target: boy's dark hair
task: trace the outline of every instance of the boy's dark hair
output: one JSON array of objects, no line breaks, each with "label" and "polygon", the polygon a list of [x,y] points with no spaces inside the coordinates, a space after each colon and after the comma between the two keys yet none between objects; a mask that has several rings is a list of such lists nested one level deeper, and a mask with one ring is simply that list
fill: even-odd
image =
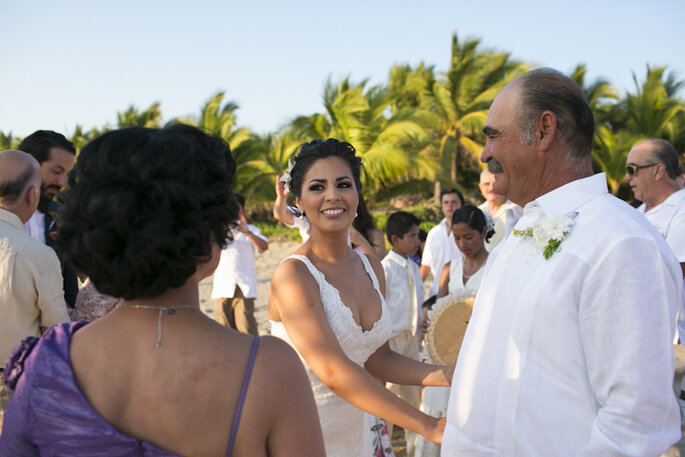
[{"label": "boy's dark hair", "polygon": [[402,211],[398,211],[390,215],[386,223],[386,234],[388,241],[392,244],[391,236],[395,235],[401,238],[412,229],[413,226],[419,226],[421,221],[417,217],[410,213]]}]

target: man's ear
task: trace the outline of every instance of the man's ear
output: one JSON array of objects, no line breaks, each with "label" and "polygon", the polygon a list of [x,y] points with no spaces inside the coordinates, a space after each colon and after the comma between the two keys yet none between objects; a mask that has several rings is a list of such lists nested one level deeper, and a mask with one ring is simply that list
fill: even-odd
[{"label": "man's ear", "polygon": [[37,185],[33,184],[25,191],[25,195],[23,197],[24,203],[30,208],[37,209],[38,205],[39,193],[37,190]]},{"label": "man's ear", "polygon": [[665,164],[659,163],[654,167],[654,177],[655,181],[656,181],[660,180],[666,176]]},{"label": "man's ear", "polygon": [[556,136],[557,128],[557,116],[551,111],[547,110],[540,115],[536,124],[536,140],[537,140],[541,150],[545,151],[550,148]]}]

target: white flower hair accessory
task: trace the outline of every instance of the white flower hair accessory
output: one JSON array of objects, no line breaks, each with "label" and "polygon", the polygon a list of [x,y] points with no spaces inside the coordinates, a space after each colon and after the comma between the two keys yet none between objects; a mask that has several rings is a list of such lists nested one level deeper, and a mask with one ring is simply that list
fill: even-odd
[{"label": "white flower hair accessory", "polygon": [[290,187],[290,183],[292,180],[291,173],[294,166],[294,161],[291,159],[289,159],[288,166],[286,170],[285,170],[280,178],[280,181],[284,183],[285,187],[289,190],[291,190]]},{"label": "white flower hair accessory", "polygon": [[523,238],[532,238],[537,249],[542,252],[543,256],[547,260],[558,250],[561,244],[570,232],[572,227],[575,223],[574,219],[578,213],[574,212],[571,217],[562,215],[550,215],[544,218],[541,223],[521,230],[513,230],[513,235]]}]

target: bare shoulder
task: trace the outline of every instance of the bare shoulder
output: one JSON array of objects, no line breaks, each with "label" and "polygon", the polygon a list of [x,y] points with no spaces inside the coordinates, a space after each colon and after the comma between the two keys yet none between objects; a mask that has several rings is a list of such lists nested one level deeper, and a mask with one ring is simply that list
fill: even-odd
[{"label": "bare shoulder", "polygon": [[271,288],[272,292],[278,293],[285,289],[297,288],[299,286],[307,286],[316,282],[306,265],[303,261],[293,258],[285,260],[277,267],[272,276],[271,281]]},{"label": "bare shoulder", "polygon": [[286,394],[294,389],[299,390],[298,384],[303,383],[308,386],[303,365],[299,357],[292,347],[282,340],[272,336],[267,335],[261,337],[255,363],[256,382],[261,384],[278,398],[280,394]]}]

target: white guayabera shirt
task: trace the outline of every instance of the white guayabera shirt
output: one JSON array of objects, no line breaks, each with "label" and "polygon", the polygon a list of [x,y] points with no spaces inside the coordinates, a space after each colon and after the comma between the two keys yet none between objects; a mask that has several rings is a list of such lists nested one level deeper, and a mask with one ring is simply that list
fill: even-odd
[{"label": "white guayabera shirt", "polygon": [[521,230],[536,225],[549,215],[573,215],[575,222],[559,249],[546,261],[532,239],[509,235],[490,256],[457,362],[449,402],[442,457],[527,456],[657,456],[680,437],[680,415],[672,387],[674,368],[672,344],[674,318],[682,287],[682,274],[675,258],[657,231],[635,210],[608,193],[604,173],[567,184],[527,204],[514,228]]}]

